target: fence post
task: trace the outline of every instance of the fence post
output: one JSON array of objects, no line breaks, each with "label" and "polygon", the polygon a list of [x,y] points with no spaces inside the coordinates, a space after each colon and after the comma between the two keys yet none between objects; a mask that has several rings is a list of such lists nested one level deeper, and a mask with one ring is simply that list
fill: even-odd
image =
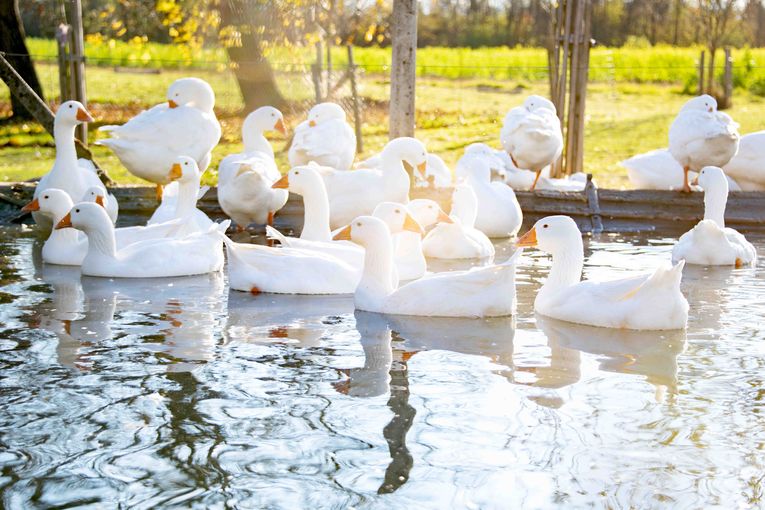
[{"label": "fence post", "polygon": [[[72,44],[70,54],[70,60],[72,63],[72,74],[74,81],[73,95],[75,99],[81,103],[87,108],[85,72],[84,38],[82,20],[82,13],[81,0],[69,0],[69,10],[72,40]],[[81,123],[77,129],[78,137],[84,145],[87,145],[87,123]]]},{"label": "fence post", "polygon": [[314,84],[315,94],[315,103],[319,104],[322,100],[322,89],[321,85],[322,77],[322,60],[323,56],[322,53],[321,42],[317,41],[315,44],[316,59],[314,63],[311,67],[312,71],[312,79]]},{"label": "fence post", "polygon": [[725,59],[724,66],[724,103],[723,108],[730,108],[732,105],[733,79],[732,74],[732,62],[731,49],[727,46],[724,50]]},{"label": "fence post", "polygon": [[71,96],[71,92],[68,59],[68,52],[69,32],[70,26],[64,23],[60,23],[57,28],[55,36],[57,43],[58,52],[57,56],[59,76],[60,102],[68,100]]},{"label": "fence post", "polygon": [[702,50],[700,54],[698,76],[699,80],[698,85],[698,95],[704,95],[704,85],[705,63],[705,50]]},{"label": "fence post", "polygon": [[356,151],[358,155],[363,152],[363,145],[359,99],[357,90],[356,73],[357,68],[355,64],[353,53],[353,47],[350,43],[347,47],[348,57],[348,69],[350,80],[353,104],[354,123],[356,138]]},{"label": "fence post", "polygon": [[404,136],[413,136],[415,124],[415,93],[416,71],[417,21],[418,5],[416,0],[394,0],[391,22],[392,58],[390,94],[389,123],[389,135],[391,139]]}]

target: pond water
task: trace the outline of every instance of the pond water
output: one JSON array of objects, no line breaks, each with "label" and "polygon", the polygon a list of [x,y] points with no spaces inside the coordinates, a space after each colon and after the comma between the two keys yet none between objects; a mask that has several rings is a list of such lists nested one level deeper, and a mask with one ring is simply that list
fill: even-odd
[{"label": "pond water", "polygon": [[[79,271],[40,264],[40,243],[28,228],[0,230],[0,488],[3,508],[94,506],[235,508],[563,508],[604,507],[745,508],[763,505],[765,462],[765,330],[763,262],[754,269],[685,268],[682,288],[691,305],[688,332],[633,332],[585,327],[533,316],[533,298],[550,265],[546,255],[528,250],[517,272],[518,314],[514,319],[466,320],[389,317],[353,311],[352,297],[253,296],[228,290],[224,275],[136,281],[80,277]],[[586,241],[586,276],[604,279],[652,267],[669,257],[673,239],[603,235]],[[765,238],[753,238],[760,252],[765,254]],[[498,259],[506,258],[510,247],[503,242]]]}]

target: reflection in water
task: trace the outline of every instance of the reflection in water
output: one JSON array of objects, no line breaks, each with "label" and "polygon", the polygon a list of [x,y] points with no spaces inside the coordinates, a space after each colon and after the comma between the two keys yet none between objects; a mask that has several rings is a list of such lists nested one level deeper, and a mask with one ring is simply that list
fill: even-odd
[{"label": "reflection in water", "polygon": [[[556,508],[762,507],[762,429],[765,346],[762,259],[756,269],[686,267],[682,284],[692,309],[688,333],[607,330],[549,320],[531,313],[533,298],[550,265],[547,255],[529,250],[518,269],[519,316],[505,320],[429,319],[354,313],[350,296],[335,298],[230,294],[220,276],[138,281],[80,278],[78,271],[32,264],[36,253],[30,233],[15,231],[0,239],[4,267],[0,290],[0,498],[8,508],[128,507],[273,508]],[[606,235],[587,239],[587,278],[614,278],[667,261],[673,240]],[[500,244],[497,261],[508,256]]]},{"label": "reflection in water", "polygon": [[[553,353],[550,366],[545,374],[537,381],[566,381],[565,385],[571,384],[579,380],[581,374],[579,353],[595,354],[598,358],[599,369],[603,371],[645,376],[646,380],[656,387],[657,399],[662,400],[665,390],[674,395],[677,391],[677,357],[685,349],[686,335],[685,330],[660,331],[643,331],[603,328],[576,324],[554,319],[537,314],[536,319],[538,326],[548,338],[548,343]],[[533,384],[548,387],[562,387],[542,384]],[[535,372],[539,377],[539,369]]]},{"label": "reflection in water", "polygon": [[303,347],[315,347],[320,345],[320,340],[329,333],[332,327],[339,322],[339,316],[346,314],[353,310],[353,297],[348,295],[330,296],[263,294],[256,296],[236,291],[229,291],[225,334],[226,342],[279,342],[296,343]]},{"label": "reflection in water", "polygon": [[[133,334],[156,354],[169,371],[191,371],[198,363],[211,360],[216,341],[214,327],[224,309],[223,292],[224,284],[222,275],[215,273],[190,277],[166,279],[113,279],[81,276],[78,268],[44,264],[39,271],[40,279],[50,285],[53,291],[50,301],[31,310],[30,323],[53,333],[58,337],[57,358],[60,365],[85,370],[92,369],[92,356],[100,353],[104,347],[103,343]],[[119,321],[115,320],[115,314],[120,314]]]}]

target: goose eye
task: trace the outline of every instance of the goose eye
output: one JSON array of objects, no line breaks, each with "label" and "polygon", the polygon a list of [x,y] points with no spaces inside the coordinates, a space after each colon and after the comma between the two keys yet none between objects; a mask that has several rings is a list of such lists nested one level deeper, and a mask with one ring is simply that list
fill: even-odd
[{"label": "goose eye", "polygon": [[299,175],[300,172],[299,171],[295,171],[294,173],[295,175]]},{"label": "goose eye", "polygon": [[78,213],[80,212],[80,209],[76,209],[75,212]]},{"label": "goose eye", "polygon": [[399,214],[402,212],[398,209],[397,208],[394,212],[397,214]]},{"label": "goose eye", "polygon": [[361,227],[362,225],[362,223],[361,222],[357,222],[356,225],[357,227]]},{"label": "goose eye", "polygon": [[184,165],[187,166],[188,166],[188,162],[184,162]]},{"label": "goose eye", "polygon": [[544,228],[546,228],[544,229],[548,228],[548,224],[544,224],[543,227]]}]

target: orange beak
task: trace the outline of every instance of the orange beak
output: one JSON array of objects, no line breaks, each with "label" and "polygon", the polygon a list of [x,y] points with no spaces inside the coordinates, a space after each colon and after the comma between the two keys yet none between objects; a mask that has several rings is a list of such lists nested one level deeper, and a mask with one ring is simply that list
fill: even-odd
[{"label": "orange beak", "polygon": [[308,125],[311,127],[315,127],[317,125],[315,121],[314,120],[310,120],[312,121],[309,121]]},{"label": "orange beak", "polygon": [[454,223],[454,222],[450,217],[450,216],[446,214],[443,210],[439,210],[437,221],[443,223]]},{"label": "orange beak", "polygon": [[95,199],[95,203],[96,203],[102,207],[106,208],[105,207],[105,205],[104,200],[102,196],[98,195]]},{"label": "orange beak", "polygon": [[182,172],[181,165],[178,163],[174,163],[172,166],[170,171],[168,175],[169,180],[172,181],[179,179],[182,177]]},{"label": "orange beak", "polygon": [[28,212],[39,211],[40,209],[39,203],[38,199],[32,199],[34,200],[27,204],[20,210],[23,212]]},{"label": "orange beak", "polygon": [[92,116],[84,109],[80,107],[77,111],[76,118],[78,121],[85,122],[93,122],[94,120]]},{"label": "orange beak", "polygon": [[71,228],[72,226],[70,213],[67,213],[60,221],[55,227],[55,229]]},{"label": "orange beak", "polygon": [[274,127],[274,129],[282,134],[282,135],[287,136],[287,130],[284,124],[283,119],[279,118]]},{"label": "orange beak", "polygon": [[351,225],[348,225],[345,227],[336,234],[333,238],[333,240],[351,240]]},{"label": "orange beak", "polygon": [[537,240],[536,231],[534,227],[516,241],[516,247],[533,247],[537,246]]},{"label": "orange beak", "polygon": [[272,185],[272,189],[289,189],[289,181],[288,174],[285,174],[277,181],[273,184]]},{"label": "orange beak", "polygon": [[426,170],[427,164],[426,162],[423,162],[418,165],[417,166],[418,171],[424,174]]},{"label": "orange beak", "polygon": [[403,230],[413,232],[422,235],[424,232],[422,228],[418,222],[408,214],[407,214],[405,218],[403,226]]},{"label": "orange beak", "polygon": [[179,106],[176,102],[171,99],[172,100],[168,100],[168,107],[172,109],[173,108],[175,108]]}]

